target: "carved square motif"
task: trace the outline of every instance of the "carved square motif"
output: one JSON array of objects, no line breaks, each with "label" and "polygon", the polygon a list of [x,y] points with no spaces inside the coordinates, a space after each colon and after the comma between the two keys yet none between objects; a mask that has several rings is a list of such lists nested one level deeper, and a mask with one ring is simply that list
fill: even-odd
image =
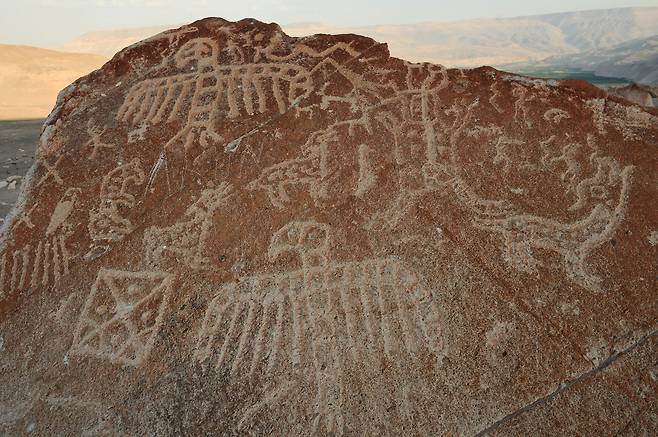
[{"label": "carved square motif", "polygon": [[70,353],[80,355],[90,355],[106,359],[117,363],[136,366],[147,358],[153,346],[156,335],[163,321],[164,313],[172,289],[174,274],[155,271],[135,272],[101,269],[84,305],[75,333]]}]

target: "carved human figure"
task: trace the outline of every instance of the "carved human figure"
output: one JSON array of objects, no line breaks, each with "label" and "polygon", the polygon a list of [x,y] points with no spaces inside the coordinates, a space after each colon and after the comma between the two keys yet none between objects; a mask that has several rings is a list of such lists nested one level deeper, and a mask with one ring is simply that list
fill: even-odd
[{"label": "carved human figure", "polygon": [[137,158],[127,163],[119,166],[107,174],[101,183],[100,196],[98,208],[90,211],[88,228],[91,239],[95,242],[114,242],[122,240],[127,235],[133,231],[134,226],[130,219],[124,216],[125,211],[130,211],[137,205],[136,188],[144,184],[145,180],[145,175]]},{"label": "carved human figure", "polygon": [[0,254],[0,298],[18,291],[28,289],[32,287],[47,286],[63,277],[69,273],[70,262],[73,257],[67,245],[67,241],[74,231],[74,224],[69,220],[78,201],[81,189],[74,187],[67,189],[53,209],[47,227],[43,236],[35,246],[28,244],[18,249]]}]

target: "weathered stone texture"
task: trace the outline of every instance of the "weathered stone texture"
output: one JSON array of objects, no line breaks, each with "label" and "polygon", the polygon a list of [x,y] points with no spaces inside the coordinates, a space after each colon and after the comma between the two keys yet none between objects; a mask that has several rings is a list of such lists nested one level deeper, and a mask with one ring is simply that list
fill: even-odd
[{"label": "weathered stone texture", "polygon": [[653,434],[658,426],[657,180],[658,111],[628,104],[582,82],[553,82],[512,75],[489,68],[460,70],[390,58],[385,44],[355,35],[322,35],[290,39],[275,24],[207,19],[156,36],[123,50],[102,68],[65,89],[44,128],[35,166],[24,184],[23,198],[5,224],[0,254],[0,432],[7,434],[276,434],[503,435],[612,433]]}]

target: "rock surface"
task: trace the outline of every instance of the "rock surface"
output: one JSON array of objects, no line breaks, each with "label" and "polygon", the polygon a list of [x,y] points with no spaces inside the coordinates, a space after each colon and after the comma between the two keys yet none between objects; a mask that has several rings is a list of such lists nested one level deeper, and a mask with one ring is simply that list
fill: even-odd
[{"label": "rock surface", "polygon": [[207,19],[156,36],[123,50],[102,68],[64,90],[43,131],[34,166],[22,184],[22,197],[5,224],[0,255],[0,433],[45,435],[320,434],[650,434],[658,429],[658,344],[656,162],[658,113],[612,97],[584,83],[535,80],[486,68],[460,70],[390,58],[385,44],[351,34],[289,38],[275,24]]}]

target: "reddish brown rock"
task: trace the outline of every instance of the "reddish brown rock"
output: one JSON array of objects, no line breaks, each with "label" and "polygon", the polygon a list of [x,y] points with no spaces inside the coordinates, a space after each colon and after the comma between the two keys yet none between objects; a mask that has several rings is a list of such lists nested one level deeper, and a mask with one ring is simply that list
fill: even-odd
[{"label": "reddish brown rock", "polygon": [[351,34],[289,38],[275,24],[207,19],[159,35],[123,50],[102,68],[65,89],[44,128],[36,164],[24,186],[23,198],[5,225],[1,250],[0,429],[5,434],[312,434],[554,434],[591,432],[649,434],[657,430],[657,278],[658,211],[656,207],[658,114],[610,97],[581,82],[561,83],[511,75],[488,68],[453,70],[430,64],[412,64],[390,57],[385,44]]}]

